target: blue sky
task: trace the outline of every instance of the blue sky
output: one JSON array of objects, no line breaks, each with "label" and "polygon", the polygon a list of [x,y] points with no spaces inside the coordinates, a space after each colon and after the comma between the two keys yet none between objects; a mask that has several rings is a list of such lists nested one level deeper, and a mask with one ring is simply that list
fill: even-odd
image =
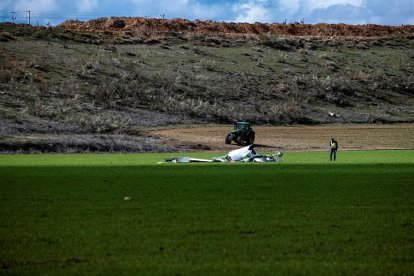
[{"label": "blue sky", "polygon": [[93,18],[113,16],[128,16],[153,17],[178,18],[237,22],[260,22],[267,23],[288,21],[288,23],[303,20],[307,23],[338,23],[357,24],[414,25],[414,0],[157,0],[55,0],[0,0],[0,21],[12,21],[12,11],[15,11],[15,21],[20,23],[27,22],[27,11],[31,10],[31,23],[44,25],[49,22],[53,25],[68,19],[88,20]]}]

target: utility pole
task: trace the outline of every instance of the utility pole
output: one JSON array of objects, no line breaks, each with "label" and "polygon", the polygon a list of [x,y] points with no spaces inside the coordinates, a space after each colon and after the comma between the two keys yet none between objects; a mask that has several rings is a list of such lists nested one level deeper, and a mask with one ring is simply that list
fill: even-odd
[{"label": "utility pole", "polygon": [[12,20],[14,24],[17,17],[17,12],[15,11],[10,12],[12,13]]},{"label": "utility pole", "polygon": [[27,13],[26,17],[28,20],[29,26],[31,23],[31,12],[29,9],[27,12],[26,10],[26,15]]}]

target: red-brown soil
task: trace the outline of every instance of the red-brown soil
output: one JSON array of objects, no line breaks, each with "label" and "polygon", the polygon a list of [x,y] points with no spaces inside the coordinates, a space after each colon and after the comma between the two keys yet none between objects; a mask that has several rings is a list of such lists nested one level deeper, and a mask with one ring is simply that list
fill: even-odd
[{"label": "red-brown soil", "polygon": [[63,22],[60,26],[69,30],[88,31],[101,33],[109,35],[136,37],[152,37],[175,36],[179,35],[184,37],[188,35],[201,34],[211,34],[231,36],[234,35],[270,35],[291,36],[344,37],[379,37],[393,35],[414,35],[414,25],[394,26],[387,26],[370,24],[366,25],[326,24],[282,24],[274,23],[270,24],[256,23],[252,24],[246,23],[236,23],[205,21],[190,21],[183,19],[160,19],[140,18],[112,17],[110,18],[101,18],[84,22],[73,20]]}]

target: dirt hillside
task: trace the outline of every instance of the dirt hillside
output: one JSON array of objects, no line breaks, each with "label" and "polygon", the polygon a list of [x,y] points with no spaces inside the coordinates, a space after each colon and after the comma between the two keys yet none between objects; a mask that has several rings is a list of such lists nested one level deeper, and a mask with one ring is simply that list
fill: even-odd
[{"label": "dirt hillside", "polygon": [[408,25],[402,26],[362,25],[328,24],[317,24],[313,25],[305,24],[280,24],[276,23],[270,24],[256,23],[252,24],[246,23],[234,23],[207,21],[190,21],[183,19],[172,19],[168,20],[162,19],[136,18],[114,17],[109,18],[101,18],[84,22],[74,20],[66,21],[59,26],[69,30],[88,31],[103,33],[110,35],[157,37],[171,35],[202,34],[233,35],[272,35],[293,36],[334,37],[338,36],[345,37],[379,37],[393,35],[414,35],[414,25]]},{"label": "dirt hillside", "polygon": [[[235,121],[249,121],[258,129],[258,144],[303,150],[323,148],[334,130],[330,131],[317,143],[301,132],[291,136],[288,130],[288,143],[261,126],[307,125],[386,124],[414,123],[414,26],[395,27],[371,25],[351,26],[347,25],[263,24],[228,23],[207,21],[168,20],[135,18],[102,18],[86,22],[68,21],[57,27],[36,27],[24,24],[0,23],[0,152],[135,152],[220,149],[229,124]],[[193,138],[179,137],[188,131],[153,134],[152,130],[205,124],[227,125],[222,130]],[[379,147],[400,147],[393,143]],[[204,137],[214,137],[215,141],[205,141]],[[291,143],[294,137],[300,137],[298,143]],[[403,130],[403,137],[414,137]],[[347,137],[334,136],[345,142]],[[397,140],[392,137],[384,142]]]}]

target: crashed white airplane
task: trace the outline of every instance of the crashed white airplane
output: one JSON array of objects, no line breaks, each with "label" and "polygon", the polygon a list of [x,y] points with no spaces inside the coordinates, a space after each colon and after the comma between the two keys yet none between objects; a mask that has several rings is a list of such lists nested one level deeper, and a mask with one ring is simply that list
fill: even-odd
[{"label": "crashed white airplane", "polygon": [[165,162],[172,163],[179,163],[200,162],[258,162],[262,163],[267,162],[277,162],[281,161],[281,157],[283,156],[283,152],[276,152],[272,155],[257,155],[254,149],[255,145],[253,144],[239,149],[237,149],[229,152],[226,156],[220,157],[215,157],[211,159],[204,159],[187,157],[183,157],[169,158],[165,159]]}]

